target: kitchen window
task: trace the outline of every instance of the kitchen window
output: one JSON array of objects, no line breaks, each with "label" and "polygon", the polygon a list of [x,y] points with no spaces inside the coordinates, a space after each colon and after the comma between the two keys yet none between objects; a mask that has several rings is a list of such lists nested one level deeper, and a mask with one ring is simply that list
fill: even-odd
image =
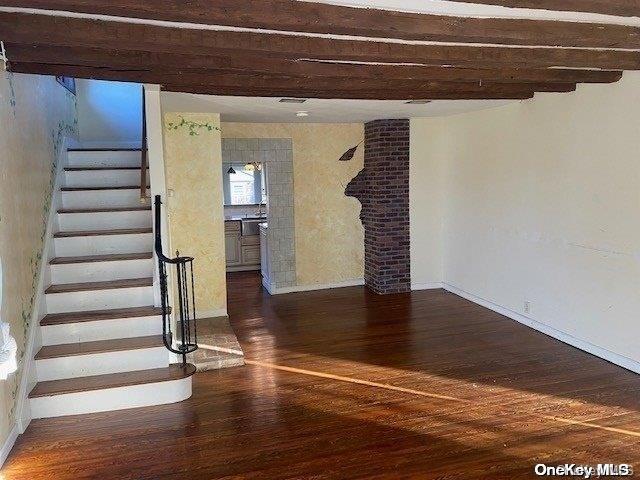
[{"label": "kitchen window", "polygon": [[264,164],[260,163],[249,163],[245,164],[233,163],[223,163],[223,181],[224,205],[256,205],[265,203],[266,195],[266,188]]}]

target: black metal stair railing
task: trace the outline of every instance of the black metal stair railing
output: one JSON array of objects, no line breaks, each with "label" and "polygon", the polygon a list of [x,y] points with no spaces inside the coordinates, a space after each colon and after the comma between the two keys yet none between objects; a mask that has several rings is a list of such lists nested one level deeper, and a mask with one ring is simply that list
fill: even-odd
[{"label": "black metal stair railing", "polygon": [[[155,217],[155,250],[158,262],[163,329],[163,340],[167,349],[174,353],[182,356],[183,364],[186,364],[186,355],[198,349],[193,267],[193,257],[182,257],[176,251],[176,258],[169,258],[163,254],[161,232],[161,209],[162,204],[160,195],[156,195],[154,203]],[[169,297],[167,269],[175,265],[176,283],[176,294],[179,318],[177,324],[177,328],[179,335],[174,346],[174,339],[172,330],[170,314],[171,310]]]}]

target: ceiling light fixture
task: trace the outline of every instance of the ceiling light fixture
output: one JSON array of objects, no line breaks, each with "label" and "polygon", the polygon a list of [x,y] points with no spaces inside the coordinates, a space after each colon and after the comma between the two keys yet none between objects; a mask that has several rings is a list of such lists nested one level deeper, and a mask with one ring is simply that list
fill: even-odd
[{"label": "ceiling light fixture", "polygon": [[305,111],[298,111],[297,113],[296,111],[296,116],[299,117],[307,117],[309,116],[309,112]]}]

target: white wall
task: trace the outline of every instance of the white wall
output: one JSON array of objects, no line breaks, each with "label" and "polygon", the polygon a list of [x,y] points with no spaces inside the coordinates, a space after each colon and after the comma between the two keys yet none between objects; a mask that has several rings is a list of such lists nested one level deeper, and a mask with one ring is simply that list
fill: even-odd
[{"label": "white wall", "polygon": [[443,150],[446,126],[443,122],[434,122],[428,118],[410,120],[410,204],[411,280],[413,289],[440,288],[443,277],[443,245],[444,179],[446,154]]},{"label": "white wall", "polygon": [[140,84],[78,79],[77,84],[77,103],[80,133],[80,140],[85,147],[90,148],[106,147],[139,148],[141,143],[142,97]]},{"label": "white wall", "polygon": [[[640,323],[637,318],[640,307],[640,73],[627,73],[619,84],[580,86],[574,94],[539,94],[532,100],[484,111],[412,123],[412,136],[420,136],[421,153],[413,151],[412,176],[429,175],[429,165],[444,166],[443,282],[447,285],[513,313],[539,322],[538,328],[621,363],[640,362]],[[416,242],[437,223],[440,214],[425,203],[428,193],[412,191],[412,242]],[[434,261],[422,252],[413,256],[414,272],[430,271]],[[524,301],[531,301],[531,314],[524,315]],[[422,181],[413,177],[412,186]]]}]

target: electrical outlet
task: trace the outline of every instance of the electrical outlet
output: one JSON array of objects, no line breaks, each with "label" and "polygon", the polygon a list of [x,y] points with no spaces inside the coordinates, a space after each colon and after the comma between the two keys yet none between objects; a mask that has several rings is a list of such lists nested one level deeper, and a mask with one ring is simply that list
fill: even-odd
[{"label": "electrical outlet", "polygon": [[525,301],[524,303],[524,307],[523,309],[525,314],[531,314],[532,306],[530,301]]}]

